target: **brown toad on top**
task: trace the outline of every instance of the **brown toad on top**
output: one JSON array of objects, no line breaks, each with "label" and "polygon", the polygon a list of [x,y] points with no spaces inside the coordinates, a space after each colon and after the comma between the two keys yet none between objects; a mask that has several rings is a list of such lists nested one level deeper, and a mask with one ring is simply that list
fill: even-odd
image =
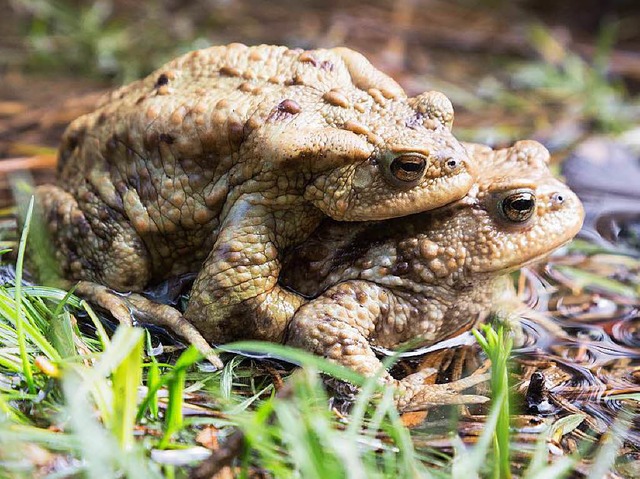
[{"label": "brown toad on top", "polygon": [[208,338],[220,343],[252,333],[255,338],[279,341],[287,322],[302,302],[301,298],[277,285],[282,250],[305,239],[325,216],[350,221],[386,219],[438,207],[463,197],[473,184],[473,168],[464,149],[450,133],[453,114],[449,100],[433,91],[409,99],[396,82],[374,68],[362,55],[344,48],[305,51],[265,45],[252,47],[237,44],[192,52],[174,60],[148,77],[116,90],[97,110],[74,121],[66,131],[59,154],[58,186],[39,186],[36,195],[55,243],[65,278],[82,281],[78,290],[109,309],[126,322],[130,305],[149,318],[155,315],[192,339],[198,335],[176,312],[138,297],[119,298],[106,290],[139,291],[166,278],[189,272],[198,272],[185,318]]},{"label": "brown toad on top", "polygon": [[[430,345],[464,331],[509,301],[503,293],[510,285],[507,273],[546,255],[571,239],[582,226],[583,210],[579,199],[566,185],[553,178],[547,166],[548,151],[536,141],[520,141],[510,148],[495,151],[478,145],[468,145],[481,171],[477,186],[462,200],[439,210],[381,222],[350,224],[325,221],[314,235],[292,252],[283,268],[282,283],[314,299],[300,308],[289,325],[286,342],[332,359],[368,376],[374,375],[382,366],[371,345],[392,349],[409,342],[412,346]],[[419,409],[435,403],[475,400],[479,397],[457,396],[457,392],[478,381],[472,377],[452,384],[424,385],[425,373],[417,373],[399,381],[386,372],[383,379],[399,388],[398,406],[403,409]]]}]

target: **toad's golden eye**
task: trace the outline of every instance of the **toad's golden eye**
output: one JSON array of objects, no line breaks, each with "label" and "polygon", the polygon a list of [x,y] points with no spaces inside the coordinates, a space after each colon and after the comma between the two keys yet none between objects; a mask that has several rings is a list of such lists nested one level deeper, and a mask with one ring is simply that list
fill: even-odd
[{"label": "toad's golden eye", "polygon": [[390,165],[390,170],[394,178],[400,181],[408,183],[415,182],[422,178],[426,167],[427,160],[424,156],[416,154],[404,154],[394,159]]},{"label": "toad's golden eye", "polygon": [[521,223],[527,221],[532,216],[535,211],[536,201],[535,195],[530,192],[519,192],[510,195],[501,200],[500,205],[500,210],[505,219],[512,222]]}]

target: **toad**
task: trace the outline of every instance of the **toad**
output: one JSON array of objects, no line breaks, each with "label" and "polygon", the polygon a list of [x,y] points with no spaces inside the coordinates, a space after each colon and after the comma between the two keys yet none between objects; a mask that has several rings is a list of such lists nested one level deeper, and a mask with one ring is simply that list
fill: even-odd
[{"label": "toad", "polygon": [[[64,278],[81,281],[75,291],[111,311],[120,322],[131,323],[131,311],[146,320],[166,325],[204,349],[206,344],[201,335],[219,342],[248,337],[281,342],[286,324],[303,301],[300,296],[278,285],[282,251],[305,240],[325,216],[344,221],[381,220],[436,208],[464,197],[474,182],[474,167],[465,150],[450,132],[453,115],[450,101],[441,93],[427,92],[410,99],[393,79],[376,70],[362,55],[345,48],[303,51],[265,45],[253,47],[235,44],[191,52],[172,61],[155,72],[110,94],[95,111],[77,119],[66,130],[60,147],[57,184],[38,187],[36,197],[56,250]],[[135,293],[171,277],[189,273],[198,273],[184,317],[172,308],[149,301]],[[135,292],[126,297],[113,292]]]},{"label": "toad", "polygon": [[[464,199],[438,210],[380,222],[353,224],[325,221],[311,238],[291,252],[284,265],[282,283],[307,297],[315,298],[297,311],[288,328],[286,343],[302,348],[351,368],[366,376],[373,376],[383,367],[373,348],[396,349],[405,345],[428,346],[458,334],[486,318],[491,313],[510,309],[515,294],[508,273],[539,259],[566,243],[579,231],[583,220],[583,208],[577,196],[565,185],[553,177],[548,168],[548,151],[535,141],[520,141],[510,148],[495,151],[479,145],[468,145],[481,171],[477,184]],[[421,409],[434,404],[481,401],[483,397],[457,394],[484,378],[471,376],[449,384],[425,385],[423,380],[434,371],[425,370],[398,381],[385,371],[381,380],[396,387],[398,407],[403,410]]]}]

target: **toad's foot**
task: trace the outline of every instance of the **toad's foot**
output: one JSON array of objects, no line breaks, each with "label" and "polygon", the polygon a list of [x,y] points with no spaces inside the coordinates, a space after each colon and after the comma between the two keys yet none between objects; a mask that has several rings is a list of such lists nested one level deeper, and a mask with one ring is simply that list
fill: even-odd
[{"label": "toad's foot", "polygon": [[121,295],[101,285],[85,281],[79,281],[75,293],[107,310],[117,319],[120,324],[131,326],[134,324],[134,319],[146,323],[164,327],[185,339],[189,343],[194,345],[215,368],[222,368],[223,364],[213,349],[196,328],[185,319],[179,311],[170,306],[154,302],[137,293]]},{"label": "toad's foot", "polygon": [[479,395],[469,395],[461,394],[464,390],[486,381],[490,378],[490,374],[483,374],[473,375],[453,382],[440,384],[425,384],[425,380],[437,372],[432,369],[426,369],[412,374],[401,380],[387,379],[387,381],[393,382],[397,389],[395,399],[397,408],[402,412],[419,411],[427,409],[434,406],[445,405],[478,404],[488,402],[489,398]]}]

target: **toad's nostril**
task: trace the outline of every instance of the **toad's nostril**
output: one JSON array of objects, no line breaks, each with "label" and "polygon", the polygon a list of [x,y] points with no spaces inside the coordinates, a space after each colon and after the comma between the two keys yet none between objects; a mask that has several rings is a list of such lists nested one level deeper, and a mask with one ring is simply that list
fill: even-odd
[{"label": "toad's nostril", "polygon": [[565,196],[563,194],[559,193],[554,193],[552,196],[551,200],[553,205],[555,206],[559,206],[563,204],[565,200]]},{"label": "toad's nostril", "polygon": [[447,168],[451,171],[452,171],[458,168],[461,163],[460,160],[453,158],[449,158],[445,160],[445,164]]}]

